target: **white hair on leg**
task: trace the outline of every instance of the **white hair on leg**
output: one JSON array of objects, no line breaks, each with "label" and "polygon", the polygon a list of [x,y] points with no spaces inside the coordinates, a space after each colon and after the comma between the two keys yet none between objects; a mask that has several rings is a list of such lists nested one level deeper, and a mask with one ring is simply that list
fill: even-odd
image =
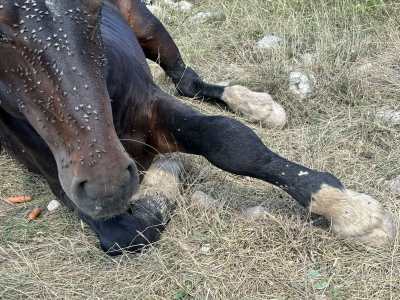
[{"label": "white hair on leg", "polygon": [[382,246],[393,240],[396,234],[396,227],[393,216],[383,208],[383,206],[376,200],[368,195],[349,190],[342,190],[325,185],[323,185],[319,191],[313,195],[310,207],[311,212],[324,216],[332,222],[332,231],[344,238],[348,238],[358,240],[372,246]]},{"label": "white hair on leg", "polygon": [[180,196],[180,179],[184,169],[183,164],[177,155],[166,156],[162,155],[155,159],[155,160],[145,174],[138,193],[133,197],[132,201],[137,201],[141,199],[147,199],[149,205],[150,205],[159,211],[163,217],[164,220],[168,220],[171,213],[175,205],[174,204],[175,200]]},{"label": "white hair on leg", "polygon": [[272,97],[267,93],[254,92],[245,87],[237,85],[235,86],[226,87],[222,96],[222,100],[234,111],[242,114],[249,118],[250,121],[257,122],[261,122],[267,126],[273,128],[283,128],[287,121],[287,116],[283,107],[272,99]]}]

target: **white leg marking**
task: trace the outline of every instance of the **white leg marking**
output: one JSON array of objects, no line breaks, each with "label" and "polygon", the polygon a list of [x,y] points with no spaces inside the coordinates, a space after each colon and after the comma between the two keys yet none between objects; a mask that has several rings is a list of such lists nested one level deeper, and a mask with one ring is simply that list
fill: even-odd
[{"label": "white leg marking", "polygon": [[324,216],[332,222],[332,230],[341,237],[359,240],[372,246],[381,246],[393,240],[396,234],[396,228],[393,217],[389,212],[385,211],[381,204],[373,198],[367,195],[348,190],[343,191],[323,184],[319,192],[313,194],[313,199],[310,206],[311,212]]},{"label": "white leg marking", "polygon": [[160,210],[164,218],[167,219],[173,207],[173,203],[180,195],[180,181],[181,175],[184,169],[182,162],[175,156],[161,156],[155,160],[146,173],[140,186],[139,192],[133,197],[132,202],[146,197],[150,197],[154,203]]},{"label": "white leg marking", "polygon": [[241,113],[249,118],[252,122],[259,122],[259,121],[272,128],[283,128],[287,121],[287,116],[283,107],[272,99],[272,97],[267,93],[254,92],[242,86],[233,86],[229,87],[226,87],[223,94],[222,99],[233,111]]}]

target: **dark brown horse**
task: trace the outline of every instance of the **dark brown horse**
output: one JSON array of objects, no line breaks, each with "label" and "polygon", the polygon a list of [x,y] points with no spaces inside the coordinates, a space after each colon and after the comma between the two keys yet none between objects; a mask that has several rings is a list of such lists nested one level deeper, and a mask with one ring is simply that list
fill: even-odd
[{"label": "dark brown horse", "polygon": [[[168,199],[164,197],[139,199],[131,208],[129,203],[139,186],[138,169],[145,171],[151,164],[157,153],[182,152],[205,156],[212,164],[226,171],[263,180],[283,189],[302,205],[332,221],[332,230],[345,237],[354,238],[374,244],[383,244],[395,235],[392,220],[377,201],[367,196],[346,190],[340,181],[331,174],[313,170],[289,161],[270,151],[248,127],[230,118],[201,114],[160,90],[152,79],[145,58],[157,61],[171,78],[182,95],[223,101],[234,110],[247,114],[251,119],[263,122],[272,127],[282,127],[286,121],[284,109],[266,94],[254,93],[243,87],[223,87],[204,83],[194,71],[185,65],[174,42],[161,24],[140,0],[0,0],[0,144],[33,172],[43,175],[54,193],[65,205],[77,211],[80,217],[97,233],[103,249],[107,251],[115,245],[130,250],[136,250],[157,240],[167,221]],[[121,250],[115,249],[109,254],[119,254]]]}]

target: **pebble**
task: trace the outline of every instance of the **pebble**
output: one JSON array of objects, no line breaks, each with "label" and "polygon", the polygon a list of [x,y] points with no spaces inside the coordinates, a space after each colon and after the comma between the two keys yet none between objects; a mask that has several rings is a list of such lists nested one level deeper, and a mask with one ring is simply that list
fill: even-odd
[{"label": "pebble", "polygon": [[60,202],[56,200],[53,200],[49,202],[47,206],[47,210],[50,212],[53,212],[58,209],[61,205],[61,203]]},{"label": "pebble", "polygon": [[224,21],[225,19],[225,13],[224,15],[223,11],[217,11],[219,10],[212,12],[209,11],[205,12],[200,12],[191,17],[190,19],[192,22],[193,23],[198,24],[202,24],[207,22],[218,21]]},{"label": "pebble", "polygon": [[200,253],[204,255],[206,255],[210,254],[211,249],[211,245],[209,244],[203,244],[200,249]]},{"label": "pebble", "polygon": [[282,45],[284,41],[283,38],[280,37],[272,34],[269,34],[265,36],[260,40],[256,43],[257,48],[262,49],[274,49],[278,48]]},{"label": "pebble", "polygon": [[306,74],[298,71],[294,71],[289,73],[289,89],[292,93],[293,94],[301,99],[303,99],[307,98],[311,96],[313,92],[313,80]]},{"label": "pebble", "polygon": [[164,0],[163,2],[167,5],[173,9],[178,10],[184,12],[188,12],[193,9],[193,4],[189,3],[191,2],[183,1],[175,2],[171,0]]}]

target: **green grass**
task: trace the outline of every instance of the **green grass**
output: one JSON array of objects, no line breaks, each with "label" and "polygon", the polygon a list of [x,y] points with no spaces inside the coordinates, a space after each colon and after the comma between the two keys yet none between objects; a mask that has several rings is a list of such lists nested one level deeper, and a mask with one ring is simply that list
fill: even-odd
[{"label": "green grass", "polygon": [[[0,197],[25,193],[34,195],[34,202],[19,207],[0,206],[0,299],[286,299],[396,299],[400,297],[400,258],[398,241],[388,249],[373,250],[351,242],[343,241],[322,229],[311,226],[306,212],[281,191],[257,180],[231,175],[214,168],[202,158],[193,157],[188,186],[178,204],[178,209],[161,241],[155,247],[140,255],[108,258],[96,246],[96,239],[87,227],[65,209],[32,223],[25,223],[24,214],[33,206],[46,205],[53,197],[42,180],[29,174],[4,154],[0,160]],[[399,65],[400,39],[399,22],[400,4],[396,1],[370,0],[246,0],[198,0],[192,13],[181,13],[165,10],[160,17],[171,33],[188,63],[210,82],[229,80],[262,91],[267,91],[287,109],[290,124],[282,131],[268,130],[256,124],[249,124],[270,148],[291,159],[311,167],[335,173],[349,188],[370,193],[398,216],[400,197],[391,193],[385,182],[400,174],[400,128],[377,121],[374,117],[376,110],[385,106],[400,110],[400,73]],[[288,91],[288,74],[292,70],[300,70],[313,75],[316,81],[314,96],[306,100],[298,100]],[[190,195],[197,190],[207,192],[226,204],[222,209],[201,210],[190,203]],[[191,23],[189,18],[196,11],[223,9],[227,20],[197,25]],[[267,33],[274,33],[285,38],[284,47],[271,51],[258,51],[253,45]],[[241,208],[262,203],[269,208],[270,216],[258,221],[245,220],[239,213]],[[196,100],[181,99],[205,113],[233,116],[229,111]],[[316,60],[308,66],[301,62],[304,53],[312,53]],[[174,89],[168,81],[160,79],[160,85],[172,94]],[[209,244],[210,252],[206,255],[199,250]],[[245,118],[235,115],[237,119],[246,122]],[[361,72],[359,67],[371,64]]]}]

